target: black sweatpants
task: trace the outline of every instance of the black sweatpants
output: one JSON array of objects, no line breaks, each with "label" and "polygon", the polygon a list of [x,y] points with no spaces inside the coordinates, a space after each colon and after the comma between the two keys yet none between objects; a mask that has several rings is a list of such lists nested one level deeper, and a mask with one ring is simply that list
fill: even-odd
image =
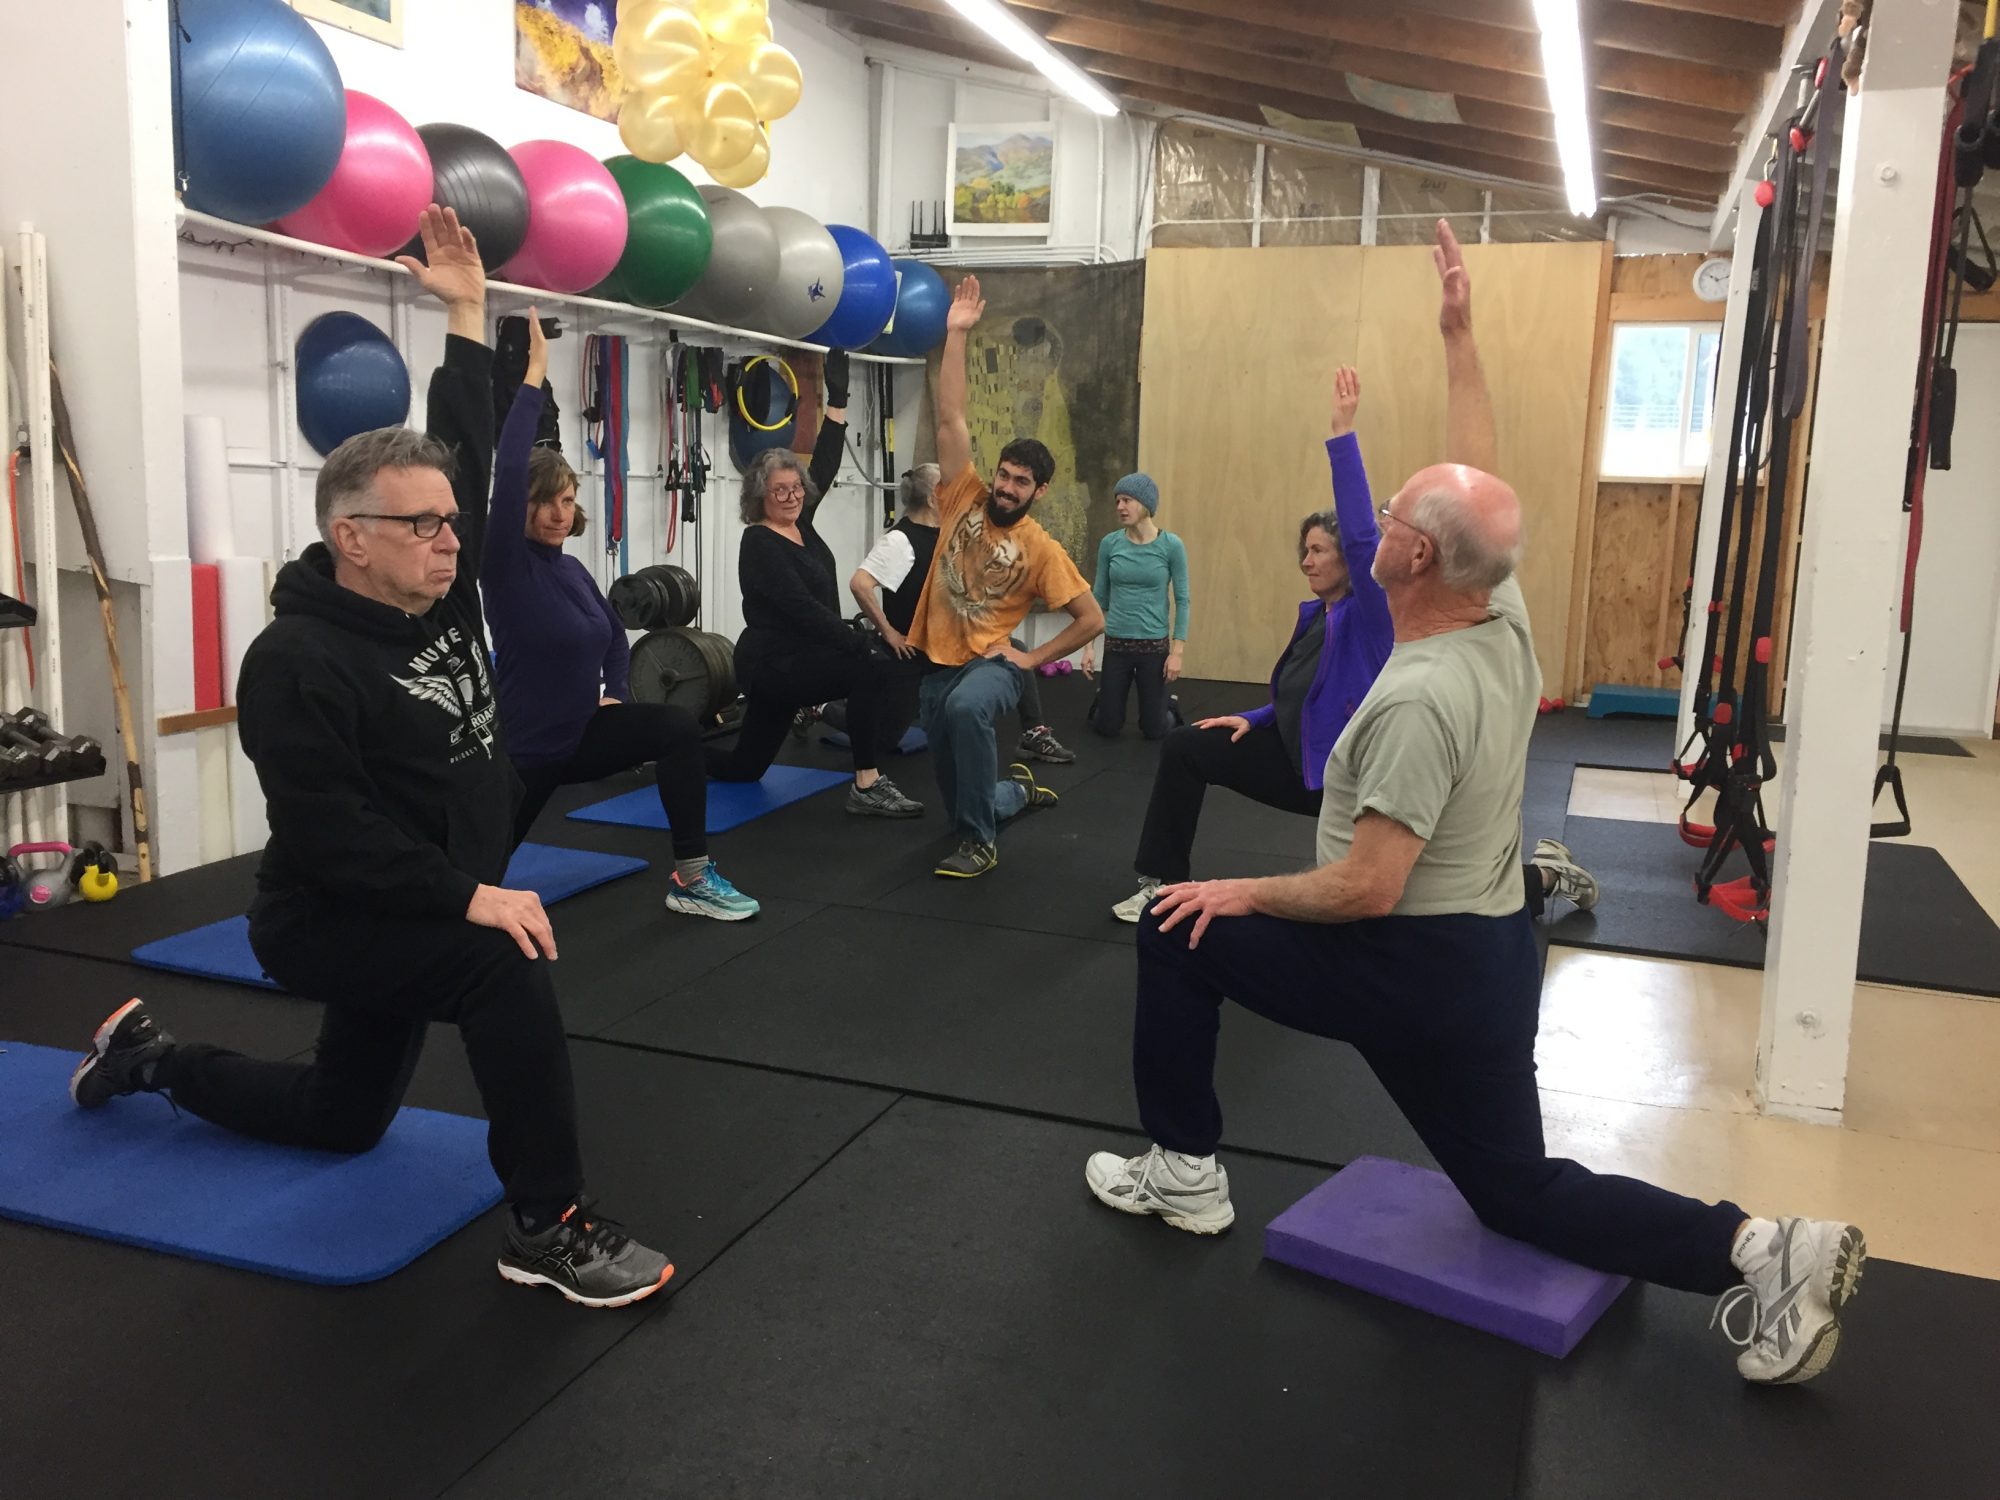
[{"label": "black sweatpants", "polygon": [[876,769],[882,752],[895,741],[884,738],[893,706],[887,687],[893,675],[890,663],[872,653],[854,653],[827,647],[811,647],[778,657],[745,658],[739,651],[737,665],[746,700],[743,724],[734,746],[725,751],[710,746],[706,753],[709,778],[722,781],[745,782],[760,780],[782,746],[796,709],[841,698],[848,699],[852,764],[857,771]]},{"label": "black sweatpants", "polygon": [[489,1121],[488,1154],[508,1200],[536,1218],[550,1217],[573,1201],[583,1188],[575,1097],[568,1052],[547,958],[528,960],[509,935],[456,918],[377,916],[294,895],[253,906],[250,933],[253,951],[270,976],[288,990],[326,1007],[312,1061],[265,1061],[206,1044],[177,1044],[155,1078],[179,1107],[228,1129],[271,1142],[349,1153],[367,1151],[381,1139],[401,1103],[433,1020],[457,1025]]},{"label": "black sweatpants", "polygon": [[1166,653],[1120,650],[1107,640],[1100,672],[1100,688],[1090,726],[1100,735],[1115,736],[1121,732],[1126,718],[1126,702],[1130,686],[1137,685],[1138,719],[1142,734],[1149,740],[1161,740],[1172,727],[1168,701],[1169,687],[1165,677]]},{"label": "black sweatpants", "polygon": [[621,703],[600,706],[587,724],[582,739],[566,761],[514,766],[526,789],[515,820],[513,847],[519,847],[556,787],[592,781],[648,763],[653,765],[658,794],[669,823],[676,859],[692,859],[706,854],[706,776],[700,727],[693,716],[681,708],[657,703]]},{"label": "black sweatpants", "polygon": [[[1323,793],[1306,787],[1275,725],[1254,726],[1234,741],[1228,728],[1201,729],[1188,725],[1173,729],[1164,740],[1134,865],[1137,874],[1173,885],[1191,879],[1191,855],[1206,791],[1210,785],[1228,788],[1265,805],[1304,816],[1318,817]],[[1539,867],[1525,863],[1523,873],[1528,916],[1538,920],[1545,910],[1546,896]]]},{"label": "black sweatpants", "polygon": [[1185,945],[1192,918],[1164,934],[1150,911],[1139,929],[1134,1068],[1142,1124],[1160,1146],[1199,1157],[1214,1152],[1222,1136],[1222,1113],[1212,1083],[1222,1004],[1226,998],[1286,1027],[1353,1044],[1478,1217],[1492,1229],[1584,1265],[1692,1292],[1718,1294],[1738,1281],[1728,1254],[1745,1212],[1732,1203],[1705,1204],[1629,1178],[1600,1174],[1546,1154],[1534,1060],[1542,971],[1526,913],[1500,918],[1474,916],[1396,917],[1337,924],[1296,922],[1261,915],[1215,919],[1192,951]]}]

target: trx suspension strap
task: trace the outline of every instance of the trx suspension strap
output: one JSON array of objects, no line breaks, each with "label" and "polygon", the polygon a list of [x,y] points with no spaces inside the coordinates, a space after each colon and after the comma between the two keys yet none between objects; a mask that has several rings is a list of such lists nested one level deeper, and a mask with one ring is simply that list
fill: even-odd
[{"label": "trx suspension strap", "polygon": [[[1776,772],[1767,709],[1794,424],[1804,408],[1810,352],[1807,346],[1812,271],[1825,211],[1830,165],[1838,150],[1844,98],[1839,79],[1842,46],[1835,42],[1778,151],[1768,217],[1775,217],[1764,264],[1768,302],[1758,334],[1759,362],[1745,372],[1749,389],[1741,413],[1747,469],[1728,478],[1742,487],[1734,517],[1735,564],[1723,658],[1703,665],[1716,674],[1705,750],[1692,775],[1693,799],[1712,786],[1717,794],[1715,821],[1695,884],[1697,898],[1742,921],[1761,921],[1768,915],[1774,835],[1762,805],[1762,788]],[[1743,609],[1753,558],[1754,493],[1762,495],[1763,529],[1746,635]],[[1750,874],[1725,882],[1718,878],[1732,850],[1742,849]],[[1810,187],[1803,192],[1798,168],[1809,165]],[[1683,837],[1698,832],[1683,813]],[[1760,456],[1764,470],[1761,486],[1753,492]],[[1740,690],[1734,690],[1738,660],[1743,664]]]}]

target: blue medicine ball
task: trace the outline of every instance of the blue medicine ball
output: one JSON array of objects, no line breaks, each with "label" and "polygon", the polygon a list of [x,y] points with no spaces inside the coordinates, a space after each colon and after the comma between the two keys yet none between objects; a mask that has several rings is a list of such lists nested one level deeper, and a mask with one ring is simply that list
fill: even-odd
[{"label": "blue medicine ball", "polygon": [[331,312],[316,319],[301,332],[295,349],[296,402],[299,427],[315,451],[324,458],[348,438],[365,431],[405,424],[410,410],[411,388],[407,368],[389,338],[364,318],[349,312]]},{"label": "blue medicine ball", "polygon": [[905,357],[922,357],[943,342],[952,294],[940,275],[930,267],[916,260],[897,258],[893,263],[900,276],[893,319],[885,332],[869,347],[873,353]]},{"label": "blue medicine ball", "polygon": [[328,47],[309,23],[281,0],[179,0],[179,28],[174,34],[176,142],[187,183],[183,197],[188,207],[246,224],[263,224],[302,209],[330,180],[346,140],[346,104],[342,82]]}]

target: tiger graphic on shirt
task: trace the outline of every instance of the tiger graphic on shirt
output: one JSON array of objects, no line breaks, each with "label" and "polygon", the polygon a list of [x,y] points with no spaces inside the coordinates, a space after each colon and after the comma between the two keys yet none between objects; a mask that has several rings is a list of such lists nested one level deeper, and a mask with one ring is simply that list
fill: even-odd
[{"label": "tiger graphic on shirt", "polygon": [[983,504],[974,504],[954,523],[944,547],[943,565],[939,571],[947,603],[955,614],[971,623],[982,624],[993,618],[1001,604],[1020,593],[1028,581],[1029,561],[1023,542],[1008,529],[993,525]]}]

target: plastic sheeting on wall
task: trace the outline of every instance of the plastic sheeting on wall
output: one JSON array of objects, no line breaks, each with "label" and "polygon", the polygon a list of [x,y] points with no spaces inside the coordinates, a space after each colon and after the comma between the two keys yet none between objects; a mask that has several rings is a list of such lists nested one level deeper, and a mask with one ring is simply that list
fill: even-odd
[{"label": "plastic sheeting on wall", "polygon": [[1254,141],[1203,127],[1176,123],[1157,131],[1154,161],[1153,247],[1250,247],[1256,154]]},{"label": "plastic sheeting on wall", "polygon": [[1265,150],[1261,243],[1265,245],[1360,245],[1366,167],[1360,159],[1274,144]]}]

